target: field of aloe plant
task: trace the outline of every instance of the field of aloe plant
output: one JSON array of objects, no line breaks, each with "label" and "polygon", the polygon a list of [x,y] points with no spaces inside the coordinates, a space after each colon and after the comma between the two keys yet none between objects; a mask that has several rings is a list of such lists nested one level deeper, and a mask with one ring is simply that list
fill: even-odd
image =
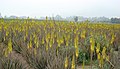
[{"label": "field of aloe plant", "polygon": [[89,69],[109,69],[114,67],[114,65],[111,60],[112,60],[111,56],[113,55],[111,54],[114,50],[118,50],[118,46],[120,45],[120,24],[113,24],[97,23],[81,22],[82,23],[72,22],[59,21],[47,20],[47,19],[43,21],[28,19],[14,19],[8,20],[0,19],[0,69],[77,69],[78,66],[82,66],[82,69],[85,69],[86,64],[87,65],[91,66],[90,67]]}]

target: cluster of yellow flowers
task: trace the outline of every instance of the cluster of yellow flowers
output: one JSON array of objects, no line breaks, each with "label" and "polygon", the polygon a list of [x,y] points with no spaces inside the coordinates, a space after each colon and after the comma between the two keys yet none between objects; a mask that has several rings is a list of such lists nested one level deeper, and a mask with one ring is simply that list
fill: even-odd
[{"label": "cluster of yellow flowers", "polygon": [[[75,53],[72,58],[71,69],[75,69],[75,58],[78,58],[79,54],[79,49],[83,47],[80,47],[81,43],[80,45],[81,41],[83,43],[84,39],[89,38],[90,45],[90,49],[92,53],[96,51],[97,57],[97,58],[100,62],[100,64],[103,64],[103,60],[106,59],[107,61],[109,60],[109,56],[106,55],[106,46],[102,47],[103,45],[102,46],[100,39],[99,41],[95,41],[97,40],[96,34],[97,35],[101,36],[100,35],[104,36],[104,39],[109,41],[108,45],[112,44],[115,40],[116,34],[115,32],[119,33],[120,27],[120,25],[118,24],[95,24],[81,23],[77,23],[71,22],[69,23],[56,21],[56,22],[50,20],[50,22],[46,16],[47,21],[36,21],[32,20],[31,22],[27,21],[18,23],[14,23],[14,20],[7,23],[1,22],[0,25],[0,33],[2,33],[2,35],[0,35],[1,36],[3,37],[4,41],[8,41],[8,45],[6,50],[5,53],[6,57],[11,51],[12,53],[12,42],[13,44],[12,40],[19,38],[23,39],[23,42],[26,43],[28,49],[33,48],[34,48],[34,53],[37,54],[36,49],[40,47],[38,46],[45,46],[46,51],[47,51],[54,46],[58,47],[57,48],[62,46],[66,46],[66,47],[74,45],[75,51],[74,51]],[[67,56],[66,55],[65,62],[65,68],[67,68],[69,63],[67,62],[69,61]],[[107,34],[109,33],[112,32],[111,37],[110,37],[104,34],[108,33]],[[113,28],[114,26],[114,30]],[[102,52],[101,50],[102,48]],[[58,53],[58,50],[57,51]]]}]

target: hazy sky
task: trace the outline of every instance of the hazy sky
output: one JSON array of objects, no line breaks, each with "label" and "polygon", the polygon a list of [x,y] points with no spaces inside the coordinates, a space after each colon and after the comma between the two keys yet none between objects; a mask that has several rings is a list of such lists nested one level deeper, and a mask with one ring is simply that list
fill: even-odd
[{"label": "hazy sky", "polygon": [[111,17],[116,16],[120,17],[120,0],[0,0],[0,12],[2,15],[3,16],[7,15],[8,16],[12,15],[21,16],[27,16],[34,17],[47,16],[58,15],[56,14],[63,16],[61,17],[72,16],[82,16],[89,17],[102,16]]}]

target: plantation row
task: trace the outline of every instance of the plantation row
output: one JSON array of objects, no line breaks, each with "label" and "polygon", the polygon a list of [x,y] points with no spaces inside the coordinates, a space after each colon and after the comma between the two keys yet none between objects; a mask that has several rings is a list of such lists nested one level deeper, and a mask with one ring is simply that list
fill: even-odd
[{"label": "plantation row", "polygon": [[[7,21],[1,20],[0,27],[0,69],[24,69],[22,68],[29,69],[76,69],[78,65],[82,65],[82,68],[84,69],[84,66],[87,64],[91,66],[92,69],[93,65],[95,67],[98,69],[109,69],[110,67],[114,67],[114,64],[112,64],[110,55],[111,57],[113,50],[118,50],[118,46],[120,45],[120,25],[118,24],[110,24],[94,23],[96,24],[86,22],[78,23],[71,22],[55,21],[50,20],[42,21],[28,20],[30,19],[26,20],[22,20],[24,21],[18,20],[11,20]],[[20,63],[20,60],[14,59],[12,59],[10,55],[11,55],[12,52],[16,52],[17,54],[21,55],[24,60],[26,64],[26,66],[22,63]]]}]

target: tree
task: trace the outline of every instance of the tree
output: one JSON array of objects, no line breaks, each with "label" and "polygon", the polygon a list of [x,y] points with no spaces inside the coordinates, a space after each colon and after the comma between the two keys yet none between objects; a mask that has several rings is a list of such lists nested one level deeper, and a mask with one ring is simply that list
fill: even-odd
[{"label": "tree", "polygon": [[79,21],[78,20],[78,17],[77,16],[74,18],[75,22]]},{"label": "tree", "polygon": [[120,23],[120,18],[111,18],[111,22],[114,23]]}]

